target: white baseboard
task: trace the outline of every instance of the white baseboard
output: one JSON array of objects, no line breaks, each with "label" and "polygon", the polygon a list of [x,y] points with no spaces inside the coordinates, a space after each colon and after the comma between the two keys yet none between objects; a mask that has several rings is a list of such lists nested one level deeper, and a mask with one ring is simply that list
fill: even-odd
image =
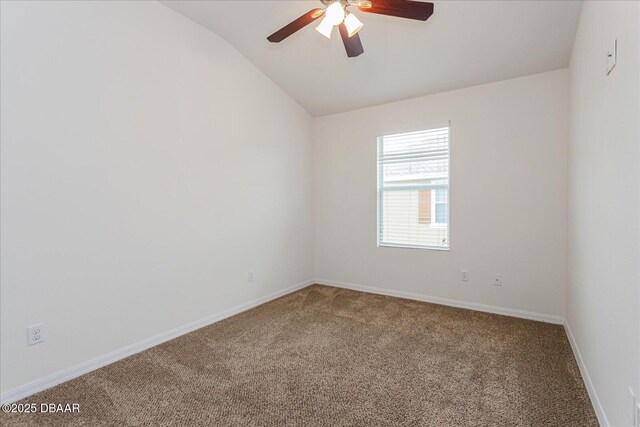
[{"label": "white baseboard", "polygon": [[564,318],[560,316],[526,311],[462,301],[413,293],[359,285],[323,279],[316,279],[315,283],[330,286],[376,294],[396,297],[437,304],[502,315],[562,325],[564,324]]},{"label": "white baseboard", "polygon": [[193,331],[217,322],[265,303],[313,284],[314,280],[309,280],[290,287],[247,302],[230,309],[212,315],[130,345],[55,373],[5,392],[0,395],[0,404],[11,403],[70,380],[115,362]]},{"label": "white baseboard", "polygon": [[290,287],[247,302],[235,307],[218,313],[147,339],[55,373],[0,394],[0,404],[14,402],[125,358],[183,335],[245,311],[315,283],[330,286],[377,294],[409,299],[462,308],[564,325],[568,337],[596,413],[602,426],[608,427],[609,424],[598,399],[570,329],[561,317],[512,309],[467,302],[406,292],[390,290],[322,279],[316,279],[303,282]]},{"label": "white baseboard", "polygon": [[600,425],[603,427],[610,427],[610,424],[599,400],[591,379],[576,342],[570,327],[566,320],[564,324],[565,331],[569,341],[583,380],[591,401],[593,407]]}]

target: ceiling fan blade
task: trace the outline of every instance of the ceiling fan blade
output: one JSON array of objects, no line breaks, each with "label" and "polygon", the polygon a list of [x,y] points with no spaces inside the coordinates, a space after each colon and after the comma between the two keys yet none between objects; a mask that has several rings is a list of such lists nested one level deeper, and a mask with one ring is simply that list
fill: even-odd
[{"label": "ceiling fan blade", "polygon": [[359,35],[357,33],[350,37],[349,37],[347,28],[344,23],[339,25],[339,29],[348,57],[356,57],[363,53],[364,51]]},{"label": "ceiling fan blade", "polygon": [[278,43],[291,35],[309,24],[317,19],[324,14],[324,10],[319,8],[311,10],[304,15],[293,21],[268,37],[267,36],[267,40],[274,43]]},{"label": "ceiling fan blade", "polygon": [[418,20],[426,21],[433,13],[434,7],[433,3],[422,2],[409,0],[371,0],[373,6],[367,7],[359,6],[359,9],[363,12],[373,13]]}]

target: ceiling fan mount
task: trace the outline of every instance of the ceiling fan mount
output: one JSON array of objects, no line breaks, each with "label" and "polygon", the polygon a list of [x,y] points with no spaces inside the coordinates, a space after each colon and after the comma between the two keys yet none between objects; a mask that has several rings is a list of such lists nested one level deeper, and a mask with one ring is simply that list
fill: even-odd
[{"label": "ceiling fan mount", "polygon": [[318,0],[326,6],[328,6],[333,3],[336,2],[340,2],[344,4],[346,6],[355,6],[365,8],[371,8],[372,6],[372,1],[366,0]]},{"label": "ceiling fan mount", "polygon": [[347,8],[351,6],[357,7],[361,12],[379,14],[396,17],[425,21],[433,14],[433,3],[410,0],[320,0],[324,7],[313,9],[266,38],[271,42],[278,43],[324,15],[320,25],[315,29],[329,39],[334,26],[338,26],[348,57],[355,57],[365,52],[358,33],[364,24]]}]

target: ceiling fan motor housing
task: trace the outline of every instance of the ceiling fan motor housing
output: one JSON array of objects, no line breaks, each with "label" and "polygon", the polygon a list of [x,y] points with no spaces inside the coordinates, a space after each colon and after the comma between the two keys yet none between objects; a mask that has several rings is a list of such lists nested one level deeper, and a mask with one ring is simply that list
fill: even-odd
[{"label": "ceiling fan motor housing", "polygon": [[360,8],[371,8],[372,6],[372,2],[368,0],[319,0],[326,6],[328,6],[335,2],[339,2],[343,4],[344,7],[352,6],[356,6]]}]

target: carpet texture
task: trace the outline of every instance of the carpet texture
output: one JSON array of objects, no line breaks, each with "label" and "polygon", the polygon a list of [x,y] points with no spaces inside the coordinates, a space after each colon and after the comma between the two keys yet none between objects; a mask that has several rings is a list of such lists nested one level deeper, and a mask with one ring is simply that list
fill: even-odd
[{"label": "carpet texture", "polygon": [[15,426],[458,426],[594,426],[598,425],[562,326],[323,286],[314,285],[148,350],[28,398],[20,403],[80,403],[80,414],[0,414],[0,424]]}]

